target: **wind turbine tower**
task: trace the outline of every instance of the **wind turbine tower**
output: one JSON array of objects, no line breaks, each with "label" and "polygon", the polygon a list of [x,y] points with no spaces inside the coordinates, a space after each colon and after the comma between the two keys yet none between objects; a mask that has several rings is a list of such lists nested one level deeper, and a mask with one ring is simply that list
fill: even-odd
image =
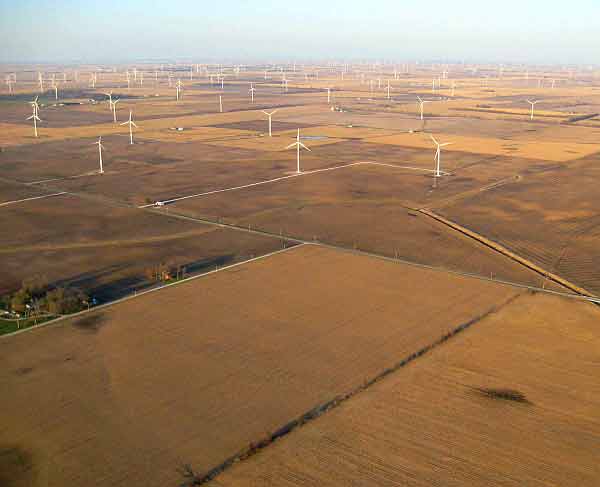
[{"label": "wind turbine tower", "polygon": [[123,125],[127,125],[129,126],[130,138],[130,145],[134,145],[133,138],[133,127],[138,128],[140,128],[134,123],[133,118],[132,112],[130,109],[130,113],[128,121],[120,124]]},{"label": "wind turbine tower", "polygon": [[434,159],[436,163],[436,166],[434,174],[435,177],[440,177],[442,176],[441,167],[441,148],[453,144],[451,143],[444,143],[440,144],[431,134],[430,137],[437,147],[435,157]]},{"label": "wind turbine tower", "polygon": [[526,101],[531,105],[530,120],[533,120],[534,118],[534,108],[536,104],[540,102],[540,100],[533,101],[529,100]]},{"label": "wind turbine tower", "polygon": [[296,174],[301,174],[300,165],[300,149],[303,148],[308,151],[312,151],[310,149],[303,144],[300,140],[300,130],[298,127],[297,137],[296,142],[286,147],[286,150],[295,147],[297,150],[297,167]]},{"label": "wind turbine tower", "polygon": [[418,95],[417,97],[420,107],[420,119],[423,120],[424,120],[424,105],[425,103],[429,103],[432,101],[421,99]]},{"label": "wind turbine tower", "polygon": [[98,145],[99,153],[99,174],[104,174],[103,167],[102,151],[104,148],[102,144],[102,137],[100,136],[98,141],[94,143],[94,145]]},{"label": "wind turbine tower", "polygon": [[38,121],[41,122],[41,120],[38,115],[39,107],[38,101],[38,97],[36,96],[33,102],[29,102],[32,106],[33,112],[32,116],[28,117],[27,120],[33,120],[34,130],[34,134],[36,138],[38,137],[37,124]]},{"label": "wind turbine tower", "polygon": [[272,115],[276,113],[278,111],[276,110],[275,110],[271,112],[262,111],[262,113],[266,114],[268,117],[268,125],[269,137],[272,137]]}]

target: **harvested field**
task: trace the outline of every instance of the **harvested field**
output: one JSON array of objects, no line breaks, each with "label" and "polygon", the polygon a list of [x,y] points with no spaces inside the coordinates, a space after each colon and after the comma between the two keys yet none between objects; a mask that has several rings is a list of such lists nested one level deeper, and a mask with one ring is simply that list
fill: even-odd
[{"label": "harvested field", "polygon": [[411,171],[373,166],[353,166],[333,171],[296,177],[270,184],[243,189],[232,193],[223,193],[185,200],[170,205],[170,211],[197,217],[207,217],[267,231],[276,234],[281,233],[309,240],[316,239],[321,242],[378,253],[411,261],[528,284],[541,285],[541,278],[523,267],[435,221],[405,206],[401,190],[409,192],[420,186],[425,191],[433,178]]},{"label": "harvested field", "polygon": [[595,180],[599,177],[598,156],[576,162],[567,167],[558,167],[537,173],[525,174],[522,180],[501,186],[489,191],[477,194],[440,209],[440,213],[462,225],[500,243],[514,252],[531,260],[547,270],[558,274],[593,293],[600,293],[600,274],[595,263],[597,253],[600,222],[597,217],[597,194]]},{"label": "harvested field", "polygon": [[598,360],[600,311],[592,305],[544,295],[523,295],[423,357],[419,358],[333,410],[300,428],[248,459],[230,468],[209,485],[216,487],[267,486],[288,487],[304,485],[335,486],[358,485],[457,486],[595,486],[600,476],[598,453],[600,449],[600,387],[597,379],[600,369]]},{"label": "harvested field", "polygon": [[[266,116],[264,120],[252,120],[248,121],[227,123],[215,125],[213,127],[239,130],[243,130],[266,133],[268,134],[268,120]],[[300,128],[312,127],[314,125],[300,123],[288,122],[276,120],[272,120],[272,132],[288,131]]]},{"label": "harvested field", "polygon": [[[83,485],[89,486],[178,485],[182,480],[176,470],[186,462],[199,472],[206,471],[318,405],[351,390],[454,329],[490,311],[521,292],[509,287],[306,245],[275,256],[155,292],[62,323],[0,340],[0,383],[5,394],[0,405],[0,416],[11,419],[0,428],[0,450],[11,453],[2,456],[0,478],[10,475],[12,487]],[[426,289],[438,298],[430,300],[414,289]]]},{"label": "harvested field", "polygon": [[65,195],[55,197],[51,203],[46,200],[38,200],[0,208],[0,226],[12,230],[1,233],[0,242],[0,266],[3,270],[0,286],[0,294],[14,292],[25,278],[38,274],[46,276],[51,283],[72,285],[83,289],[101,301],[118,298],[153,285],[144,271],[162,263],[184,266],[188,275],[205,271],[280,249],[282,245],[279,239],[271,238],[182,221],[128,208],[106,206]]},{"label": "harvested field", "polygon": [[[495,138],[489,138],[455,135],[451,138],[454,145],[448,146],[447,151],[458,151],[507,156],[511,155],[522,158],[562,162],[580,158],[592,154],[598,150],[598,144],[571,142],[562,142],[515,139],[509,139],[503,140]],[[381,144],[388,144],[419,148],[431,147],[431,140],[421,134],[403,134],[386,137],[379,137],[374,140],[366,139]]]},{"label": "harvested field", "polygon": [[1,179],[0,180],[0,205],[9,202],[22,199],[41,196],[46,194],[50,194],[50,192],[39,188],[25,186]]}]

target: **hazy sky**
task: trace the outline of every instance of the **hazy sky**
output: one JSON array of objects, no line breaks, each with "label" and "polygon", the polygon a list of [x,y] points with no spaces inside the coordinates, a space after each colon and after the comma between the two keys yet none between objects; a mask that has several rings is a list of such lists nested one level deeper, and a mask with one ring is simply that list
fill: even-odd
[{"label": "hazy sky", "polygon": [[254,0],[114,0],[96,1],[74,0],[0,0],[0,62],[70,62],[114,62],[147,59],[213,60],[218,58],[232,60],[305,60],[318,59],[451,60],[577,64],[598,64],[600,60],[600,0],[499,0],[431,0],[427,1],[381,0],[278,0],[274,1]]}]

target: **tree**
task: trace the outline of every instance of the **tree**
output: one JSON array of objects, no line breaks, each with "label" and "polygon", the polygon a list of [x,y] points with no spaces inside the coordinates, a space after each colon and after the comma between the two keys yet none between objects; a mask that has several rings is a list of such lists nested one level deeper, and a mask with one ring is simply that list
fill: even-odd
[{"label": "tree", "polygon": [[74,313],[80,311],[85,308],[84,302],[88,301],[88,296],[82,291],[76,288],[67,288],[59,287],[49,291],[46,295],[46,299],[48,311],[52,314],[58,315]]}]

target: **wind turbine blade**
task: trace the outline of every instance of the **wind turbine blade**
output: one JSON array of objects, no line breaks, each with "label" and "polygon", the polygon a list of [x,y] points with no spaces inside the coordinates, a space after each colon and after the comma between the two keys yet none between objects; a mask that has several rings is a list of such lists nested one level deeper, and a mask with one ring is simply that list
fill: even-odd
[{"label": "wind turbine blade", "polygon": [[136,122],[131,121],[131,123],[134,127],[139,128],[135,123]]},{"label": "wind turbine blade", "polygon": [[122,125],[127,125],[131,122],[127,121],[126,122],[119,124]]},{"label": "wind turbine blade", "polygon": [[430,137],[435,144],[438,145],[439,145],[438,141],[433,137],[434,136],[430,134]]},{"label": "wind turbine blade", "polygon": [[447,146],[454,144],[453,142],[450,142],[446,143],[440,144],[440,147],[444,147]]},{"label": "wind turbine blade", "polygon": [[298,142],[295,142],[291,144],[285,148],[286,150],[291,148],[296,147],[297,143]]}]

